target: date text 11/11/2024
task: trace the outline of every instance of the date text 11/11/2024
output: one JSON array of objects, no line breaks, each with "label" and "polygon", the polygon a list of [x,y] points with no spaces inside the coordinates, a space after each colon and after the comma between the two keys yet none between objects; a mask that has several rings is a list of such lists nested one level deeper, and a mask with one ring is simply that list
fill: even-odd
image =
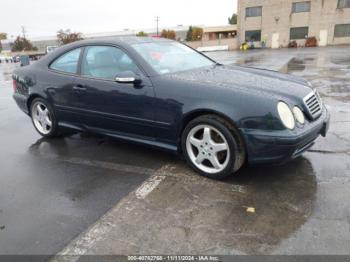
[{"label": "date text 11/11/2024", "polygon": [[162,255],[151,256],[147,255],[143,256],[141,255],[137,255],[139,256],[128,256],[128,261],[219,261],[219,257],[215,256],[201,255],[193,256],[169,255],[162,256]]}]

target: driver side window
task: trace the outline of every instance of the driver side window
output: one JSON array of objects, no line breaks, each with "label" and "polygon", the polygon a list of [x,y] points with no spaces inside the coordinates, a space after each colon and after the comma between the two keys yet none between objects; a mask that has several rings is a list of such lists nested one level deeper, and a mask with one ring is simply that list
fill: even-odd
[{"label": "driver side window", "polygon": [[127,71],[131,71],[137,74],[140,72],[138,68],[131,58],[123,51],[119,48],[108,46],[91,46],[86,48],[82,62],[81,69],[81,75],[110,80],[114,80],[117,74],[123,72]]}]

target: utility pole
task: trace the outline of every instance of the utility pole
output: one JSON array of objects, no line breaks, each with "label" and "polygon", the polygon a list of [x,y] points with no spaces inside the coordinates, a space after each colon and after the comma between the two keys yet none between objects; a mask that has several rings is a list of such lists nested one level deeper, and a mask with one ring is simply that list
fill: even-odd
[{"label": "utility pole", "polygon": [[159,16],[156,16],[156,28],[157,34],[156,34],[158,38],[159,36]]},{"label": "utility pole", "polygon": [[21,29],[24,40],[26,37],[26,32],[27,32],[25,27],[23,26],[21,26]]}]

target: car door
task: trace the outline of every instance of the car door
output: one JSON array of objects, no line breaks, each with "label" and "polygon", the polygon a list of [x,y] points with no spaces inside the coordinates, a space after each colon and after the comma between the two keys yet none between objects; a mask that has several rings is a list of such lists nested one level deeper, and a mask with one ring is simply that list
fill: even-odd
[{"label": "car door", "polygon": [[77,48],[66,52],[54,60],[49,66],[48,74],[44,75],[41,81],[47,85],[47,93],[51,102],[54,106],[56,111],[57,117],[61,122],[76,125],[81,125],[81,117],[78,110],[81,106],[81,101],[74,90],[76,77],[78,70],[78,65],[80,56],[83,49],[81,48]]},{"label": "car door", "polygon": [[[84,125],[90,130],[103,132],[111,134],[138,136],[152,138],[154,137],[154,112],[153,105],[155,96],[153,87],[149,78],[145,76],[136,64],[125,51],[117,47],[111,46],[89,46],[85,48],[81,63],[80,75],[77,79],[76,84],[77,94],[82,102],[80,111],[83,115],[82,120]],[[131,72],[139,77],[142,83],[138,84],[128,82],[120,83],[115,81],[116,75]]]}]

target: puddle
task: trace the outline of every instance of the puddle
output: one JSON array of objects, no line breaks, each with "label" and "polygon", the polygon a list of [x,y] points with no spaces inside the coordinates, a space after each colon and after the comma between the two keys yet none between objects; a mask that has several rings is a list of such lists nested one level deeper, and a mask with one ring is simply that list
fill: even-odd
[{"label": "puddle", "polygon": [[348,66],[349,69],[350,67],[349,68],[350,62],[350,58],[346,57],[333,57],[335,58],[331,58],[331,62],[335,64],[342,65],[344,65]]},{"label": "puddle", "polygon": [[302,59],[297,58],[293,58],[293,59],[289,61],[287,65],[286,72],[289,73],[301,71],[304,71],[306,67],[305,65],[305,61]]},{"label": "puddle", "polygon": [[334,50],[330,52],[323,52],[324,50],[320,48],[319,53],[311,54],[298,54],[287,63],[280,71],[284,73],[293,74],[308,79],[324,96],[333,98],[342,101],[349,101],[350,95],[350,58],[347,52],[335,52]]},{"label": "puddle", "polygon": [[242,66],[244,65],[246,66],[250,65],[259,64],[259,62],[263,61],[264,55],[250,55],[250,56],[242,58],[242,59],[237,60],[235,64],[238,65]]}]

